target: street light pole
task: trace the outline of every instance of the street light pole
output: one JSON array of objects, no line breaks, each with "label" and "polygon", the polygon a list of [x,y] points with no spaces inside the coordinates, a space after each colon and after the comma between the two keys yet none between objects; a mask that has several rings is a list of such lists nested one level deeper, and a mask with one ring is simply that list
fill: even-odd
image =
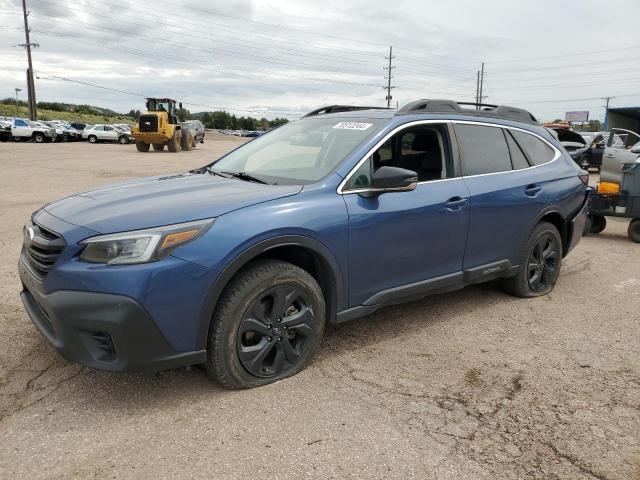
[{"label": "street light pole", "polygon": [[15,88],[16,104],[16,115],[14,116],[18,117],[19,115],[19,107],[18,92],[19,92],[23,89],[17,88]]}]

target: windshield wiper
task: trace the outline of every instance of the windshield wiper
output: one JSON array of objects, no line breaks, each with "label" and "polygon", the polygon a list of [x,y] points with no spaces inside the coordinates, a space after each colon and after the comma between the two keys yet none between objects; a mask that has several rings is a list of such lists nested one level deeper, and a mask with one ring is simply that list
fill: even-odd
[{"label": "windshield wiper", "polygon": [[207,172],[213,175],[219,176],[225,178],[230,178],[232,177],[228,174],[224,174],[227,172],[223,172],[216,170],[215,170],[211,167],[205,167],[202,173]]},{"label": "windshield wiper", "polygon": [[263,184],[267,184],[269,183],[265,181],[252,175],[245,172],[239,172],[223,171],[219,172],[225,174],[226,174],[239,179]]}]

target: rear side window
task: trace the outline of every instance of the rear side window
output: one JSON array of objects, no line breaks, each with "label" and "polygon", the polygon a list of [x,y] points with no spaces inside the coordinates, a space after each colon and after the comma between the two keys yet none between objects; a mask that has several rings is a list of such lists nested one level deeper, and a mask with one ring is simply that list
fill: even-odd
[{"label": "rear side window", "polygon": [[527,155],[530,161],[534,165],[540,165],[549,162],[554,158],[555,154],[554,150],[542,140],[530,134],[521,131],[513,130],[512,132],[516,140]]},{"label": "rear side window", "polygon": [[505,129],[505,134],[511,155],[512,164],[514,170],[524,169],[529,167],[530,165],[519,145],[515,141],[510,131]]},{"label": "rear side window", "polygon": [[508,171],[512,169],[510,156],[506,141],[501,128],[477,125],[459,124],[455,126],[457,136],[463,155],[462,159],[463,175],[467,176]]}]

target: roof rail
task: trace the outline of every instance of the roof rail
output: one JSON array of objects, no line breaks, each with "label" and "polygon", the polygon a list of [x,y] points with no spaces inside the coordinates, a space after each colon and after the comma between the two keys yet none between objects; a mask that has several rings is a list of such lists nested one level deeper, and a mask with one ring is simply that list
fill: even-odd
[{"label": "roof rail", "polygon": [[[397,111],[395,115],[402,115],[416,113],[455,113],[463,115],[475,115],[499,118],[537,124],[538,122],[535,116],[526,110],[510,106],[468,102],[457,102],[452,100],[432,99],[424,99],[408,103]],[[476,108],[461,108],[461,106],[470,106]]]},{"label": "roof rail", "polygon": [[361,106],[343,105],[332,105],[319,108],[310,112],[302,117],[309,117],[318,115],[323,114],[328,114],[333,113],[355,111],[361,110],[380,109],[387,109],[387,107]]}]

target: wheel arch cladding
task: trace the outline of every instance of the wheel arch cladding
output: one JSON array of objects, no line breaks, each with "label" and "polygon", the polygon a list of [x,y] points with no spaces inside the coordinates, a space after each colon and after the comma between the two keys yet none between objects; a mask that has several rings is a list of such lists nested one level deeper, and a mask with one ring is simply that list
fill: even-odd
[{"label": "wheel arch cladding", "polygon": [[555,226],[559,233],[561,238],[562,243],[563,257],[566,255],[569,243],[570,237],[570,233],[568,230],[568,225],[562,215],[556,211],[546,212],[539,220],[538,223],[543,222],[547,222]]},{"label": "wheel arch cladding", "polygon": [[308,237],[298,236],[288,236],[275,238],[263,241],[249,248],[234,258],[225,268],[214,283],[210,291],[202,312],[200,321],[199,348],[206,348],[209,328],[219,300],[224,290],[234,277],[244,268],[257,260],[270,259],[276,259],[289,262],[301,268],[311,274],[318,283],[323,293],[326,306],[326,320],[331,323],[335,322],[337,311],[344,307],[345,298],[343,280],[339,265],[327,247],[319,242]]}]

